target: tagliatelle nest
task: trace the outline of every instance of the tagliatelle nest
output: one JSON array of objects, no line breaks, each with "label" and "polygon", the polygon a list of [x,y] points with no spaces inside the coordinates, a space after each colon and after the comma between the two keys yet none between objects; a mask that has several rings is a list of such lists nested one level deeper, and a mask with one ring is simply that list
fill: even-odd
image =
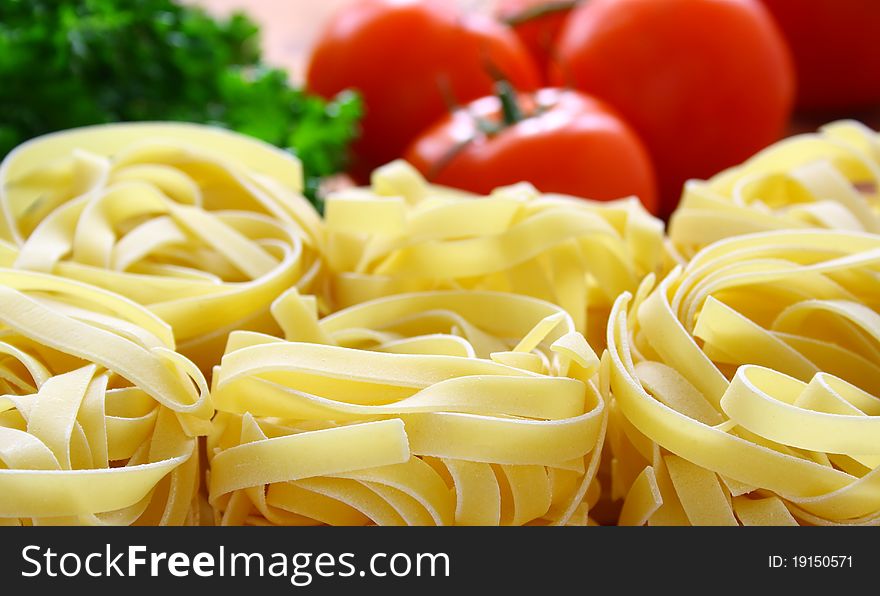
[{"label": "tagliatelle nest", "polygon": [[213,395],[219,411],[208,443],[210,500],[221,524],[336,525],[452,525],[588,524],[589,510],[600,494],[595,478],[605,430],[606,410],[595,383],[598,359],[565,311],[547,302],[509,294],[475,291],[426,292],[392,296],[354,306],[318,320],[314,300],[291,291],[272,306],[287,340],[249,332],[234,332],[220,366],[214,372]]},{"label": "tagliatelle nest", "polygon": [[714,243],[656,285],[648,278],[634,298],[626,294],[616,302],[608,328],[609,383],[603,387],[612,402],[609,426],[614,497],[625,498],[620,524],[766,525],[880,524],[880,236],[826,231],[796,231],[747,235]]},{"label": "tagliatelle nest", "polygon": [[[146,309],[122,297],[88,285],[43,274],[0,268],[0,496],[0,524],[154,525],[200,523],[200,513],[196,497],[200,476],[196,437],[207,433],[213,411],[204,377],[193,363],[175,352],[171,328]],[[0,241],[0,258],[13,250]]]},{"label": "tagliatelle nest", "polygon": [[[880,148],[876,134],[855,123],[839,123],[777,145],[707,182],[691,182],[665,242],[661,224],[632,199],[603,203],[541,193],[524,183],[481,197],[429,185],[411,167],[397,161],[375,172],[372,188],[343,190],[328,198],[325,223],[300,195],[300,164],[288,154],[234,133],[185,124],[106,125],[50,135],[20,146],[0,166],[0,524],[162,525],[212,522],[227,525],[587,525],[596,523],[721,525],[880,524]],[[206,435],[209,470],[200,469],[197,444]],[[209,503],[198,492],[204,472]]]},{"label": "tagliatelle nest", "polygon": [[841,121],[824,126],[818,133],[800,135],[786,139],[762,151],[744,163],[719,174],[708,181],[687,182],[681,202],[670,221],[669,234],[673,247],[687,260],[699,250],[717,240],[743,234],[777,230],[818,228],[845,231],[880,233],[880,135],[859,122]]},{"label": "tagliatelle nest", "polygon": [[492,290],[532,296],[560,305],[570,313],[576,326],[598,348],[604,344],[604,327],[611,304],[622,291],[634,290],[645,274],[662,271],[667,264],[662,223],[646,212],[636,197],[605,203],[538,192],[528,183],[499,189],[485,198],[429,184],[406,162],[395,162],[374,172],[372,188],[342,191],[328,197],[326,206],[327,240],[327,262],[332,274],[331,303],[336,309],[383,296],[407,292],[446,289]]},{"label": "tagliatelle nest", "polygon": [[0,236],[19,249],[11,266],[87,282],[120,294],[148,307],[171,325],[180,351],[207,371],[219,360],[229,331],[237,328],[277,332],[268,310],[270,303],[292,285],[309,290],[319,281],[321,222],[316,212],[299,194],[301,179],[300,163],[289,154],[245,136],[206,126],[165,123],[101,125],[48,135],[23,144],[7,156],[0,168]]}]

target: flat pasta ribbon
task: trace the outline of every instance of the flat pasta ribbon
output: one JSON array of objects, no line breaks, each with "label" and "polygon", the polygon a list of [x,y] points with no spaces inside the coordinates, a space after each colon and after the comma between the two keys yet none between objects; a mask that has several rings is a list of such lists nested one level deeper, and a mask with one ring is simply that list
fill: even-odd
[{"label": "flat pasta ribbon", "polygon": [[98,125],[47,135],[18,146],[0,165],[0,237],[18,248],[14,268],[50,273],[96,285],[120,294],[148,307],[172,326],[179,350],[208,372],[219,360],[229,331],[236,329],[278,332],[268,309],[271,302],[292,285],[308,291],[320,282],[322,221],[301,194],[300,162],[287,153],[248,137],[208,126],[162,123]]},{"label": "flat pasta ribbon", "polygon": [[599,359],[562,308],[534,298],[484,291],[437,291],[394,295],[353,306],[318,320],[316,300],[293,290],[274,302],[272,309],[286,335],[285,340],[252,332],[233,332],[220,366],[214,372],[213,396],[219,411],[208,443],[210,499],[220,524],[333,525],[464,525],[587,524],[600,490],[595,478],[605,430],[606,410],[595,383]]},{"label": "flat pasta ribbon", "polygon": [[647,213],[636,198],[599,202],[558,195],[540,194],[528,183],[499,189],[486,198],[428,184],[410,165],[399,160],[373,172],[372,188],[347,190],[329,195],[326,205],[327,260],[331,273],[331,302],[336,309],[392,294],[443,289],[460,289],[505,291],[535,297],[563,306],[593,346],[602,347],[608,311],[619,292],[634,290],[642,277],[651,272],[661,272],[666,264],[661,222]]},{"label": "flat pasta ribbon", "polygon": [[168,325],[145,308],[121,296],[93,286],[47,274],[0,268],[0,496],[0,524],[171,525],[200,523],[201,517],[197,495],[200,482],[197,437],[208,432],[213,411],[207,383],[196,365],[174,351],[174,337]]},{"label": "flat pasta ribbon", "polygon": [[655,286],[648,278],[634,297],[624,294],[616,302],[608,327],[609,380],[602,386],[606,399],[611,401],[609,435],[613,497],[623,500],[620,524],[767,525],[880,524],[880,235],[813,230],[751,234],[714,243],[697,254],[686,267],[677,269]]},{"label": "flat pasta ribbon", "polygon": [[708,181],[687,182],[681,202],[670,221],[669,232],[671,243],[684,259],[689,259],[700,249],[715,241],[732,236],[773,230],[818,228],[862,232],[880,233],[880,135],[857,121],[840,121],[823,126],[818,133],[795,136],[771,146],[740,165],[719,174]]}]

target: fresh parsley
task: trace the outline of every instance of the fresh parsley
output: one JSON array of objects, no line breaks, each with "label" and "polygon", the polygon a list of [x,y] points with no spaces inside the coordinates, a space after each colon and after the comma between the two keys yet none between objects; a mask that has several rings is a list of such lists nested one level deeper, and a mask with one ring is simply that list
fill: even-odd
[{"label": "fresh parsley", "polygon": [[356,138],[363,106],[355,93],[343,93],[330,102],[291,86],[284,71],[266,66],[260,59],[258,27],[241,13],[219,20],[199,8],[172,0],[0,0],[0,158],[24,140],[49,132],[84,125],[120,121],[167,120],[210,123],[248,134],[292,151],[303,161],[307,195],[315,202],[320,179],[345,169],[348,145]]}]

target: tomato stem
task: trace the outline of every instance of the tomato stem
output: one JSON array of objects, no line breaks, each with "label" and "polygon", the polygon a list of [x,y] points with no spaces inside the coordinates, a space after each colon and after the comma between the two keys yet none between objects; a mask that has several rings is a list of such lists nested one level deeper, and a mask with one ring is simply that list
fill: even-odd
[{"label": "tomato stem", "polygon": [[503,121],[505,126],[509,126],[520,122],[524,117],[519,105],[516,92],[512,85],[506,80],[500,80],[495,83],[496,94],[500,101],[502,109]]},{"label": "tomato stem", "polygon": [[436,78],[437,87],[439,92],[448,112],[453,112],[460,107],[448,76],[444,74],[439,74]]},{"label": "tomato stem", "polygon": [[503,18],[502,21],[509,26],[516,26],[554,13],[567,11],[572,9],[579,4],[582,0],[560,0],[562,1],[550,2],[527,9],[520,12]]}]

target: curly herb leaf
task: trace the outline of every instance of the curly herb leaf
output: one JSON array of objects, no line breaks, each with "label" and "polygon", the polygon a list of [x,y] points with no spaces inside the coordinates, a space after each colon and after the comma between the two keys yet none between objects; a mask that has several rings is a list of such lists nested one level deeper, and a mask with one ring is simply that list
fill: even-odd
[{"label": "curly herb leaf", "polygon": [[0,0],[0,158],[24,140],[50,132],[78,126],[119,121],[170,120],[210,123],[248,134],[292,151],[303,161],[307,194],[315,203],[320,179],[345,169],[349,143],[357,136],[362,107],[358,96],[347,92],[329,102],[290,86],[285,71],[268,67],[261,62],[258,27],[242,13],[218,20],[200,9],[171,0]]}]

